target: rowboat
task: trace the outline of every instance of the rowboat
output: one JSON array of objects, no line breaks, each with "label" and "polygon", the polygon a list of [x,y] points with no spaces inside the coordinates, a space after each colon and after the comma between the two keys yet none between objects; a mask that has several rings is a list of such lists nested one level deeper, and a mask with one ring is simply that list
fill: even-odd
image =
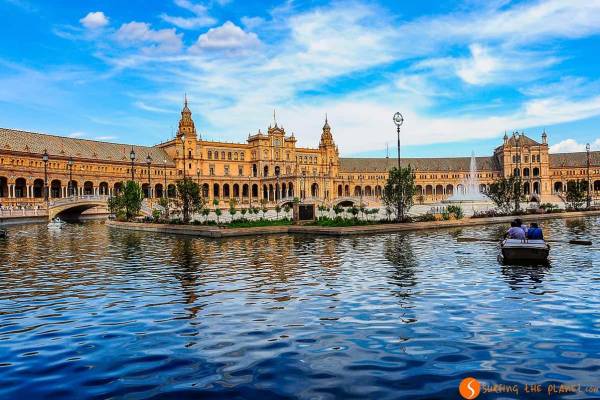
[{"label": "rowboat", "polygon": [[502,263],[515,263],[524,264],[547,263],[549,255],[550,247],[544,240],[532,240],[510,239],[506,239],[501,242],[501,253],[498,257],[498,260]]},{"label": "rowboat", "polygon": [[56,217],[50,222],[47,225],[49,229],[62,229],[62,228],[65,223],[65,222],[60,219],[61,218]]}]

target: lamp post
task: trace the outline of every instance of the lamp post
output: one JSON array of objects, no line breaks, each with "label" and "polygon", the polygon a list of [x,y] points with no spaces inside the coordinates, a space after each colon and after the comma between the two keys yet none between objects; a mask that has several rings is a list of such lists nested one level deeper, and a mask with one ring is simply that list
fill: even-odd
[{"label": "lamp post", "polygon": [[587,162],[587,209],[589,210],[591,206],[591,190],[590,169],[590,144],[588,143],[586,144]]},{"label": "lamp post", "polygon": [[167,173],[166,175],[167,169],[167,160],[165,159],[163,159],[163,168],[164,182],[163,193],[163,197],[166,198],[167,196]]},{"label": "lamp post", "polygon": [[363,175],[359,175],[360,185],[360,205],[362,208],[363,204],[363,189],[364,191],[363,184]]},{"label": "lamp post", "polygon": [[[404,120],[402,115],[399,111],[394,114],[393,120],[397,128],[397,150],[398,156],[397,162],[399,178],[401,178],[401,163],[400,140],[400,128]],[[399,199],[397,217],[400,222],[404,220],[404,188],[401,182],[399,180],[400,188],[400,197]]]},{"label": "lamp post", "polygon": [[68,192],[68,196],[71,197],[73,196],[72,173],[74,162],[72,155],[67,162],[69,169],[69,175]]},{"label": "lamp post", "polygon": [[48,165],[49,156],[47,150],[45,149],[42,157],[44,164],[44,198],[47,203],[49,198],[48,193],[47,172],[47,163]]},{"label": "lamp post", "polygon": [[520,137],[517,131],[516,136],[514,132],[512,137],[515,137],[516,153],[516,172],[517,180],[516,184],[518,189],[516,190],[515,201],[515,211],[518,211],[520,208],[521,183],[520,157]]},{"label": "lamp post", "polygon": [[149,153],[146,158],[147,169],[148,173],[148,188],[147,192],[148,198],[150,201],[152,196],[151,197],[152,192],[151,187],[151,167],[152,159],[150,155]]},{"label": "lamp post", "polygon": [[279,176],[280,172],[278,168],[275,169],[276,181],[276,189],[275,200],[275,204],[281,198],[281,194],[279,180]]},{"label": "lamp post", "polygon": [[305,198],[305,186],[306,176],[306,172],[304,169],[302,172],[302,195],[301,197],[303,202]]},{"label": "lamp post", "polygon": [[132,146],[130,153],[131,167],[131,180],[132,182],[135,180],[134,177],[134,162],[136,158],[136,154]]},{"label": "lamp post", "polygon": [[183,153],[182,151],[183,169],[183,173],[184,181],[186,178],[186,169],[185,146],[185,136],[183,135],[181,136],[182,148]]},{"label": "lamp post", "polygon": [[251,182],[252,174],[250,174],[248,178],[248,189],[249,205],[250,209],[252,206],[252,186]]}]

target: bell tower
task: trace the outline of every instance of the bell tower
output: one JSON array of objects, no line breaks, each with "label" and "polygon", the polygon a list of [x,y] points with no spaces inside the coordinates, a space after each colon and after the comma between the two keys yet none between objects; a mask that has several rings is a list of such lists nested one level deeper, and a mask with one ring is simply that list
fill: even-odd
[{"label": "bell tower", "polygon": [[183,134],[187,138],[196,138],[196,131],[194,122],[192,118],[192,114],[188,106],[187,96],[185,96],[184,101],[184,106],[181,112],[181,116],[177,133],[177,138],[180,138]]}]

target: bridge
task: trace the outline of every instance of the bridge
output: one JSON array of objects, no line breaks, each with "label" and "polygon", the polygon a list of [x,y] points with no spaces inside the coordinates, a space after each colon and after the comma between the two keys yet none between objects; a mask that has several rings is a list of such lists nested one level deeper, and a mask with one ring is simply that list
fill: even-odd
[{"label": "bridge", "polygon": [[[300,201],[305,204],[310,204],[321,205],[321,204],[334,206],[340,204],[345,206],[356,205],[358,206],[361,202],[360,196],[346,196],[330,200],[325,200],[321,198],[317,197],[306,197]],[[290,197],[277,201],[276,205],[283,206],[286,204],[292,205],[294,198]],[[374,198],[362,197],[362,204],[368,205],[375,200]]]},{"label": "bridge", "polygon": [[79,217],[83,212],[93,208],[100,208],[107,212],[107,201],[110,196],[104,195],[84,195],[80,196],[74,196],[50,200],[48,206],[48,217],[50,220],[58,216],[71,217]]}]

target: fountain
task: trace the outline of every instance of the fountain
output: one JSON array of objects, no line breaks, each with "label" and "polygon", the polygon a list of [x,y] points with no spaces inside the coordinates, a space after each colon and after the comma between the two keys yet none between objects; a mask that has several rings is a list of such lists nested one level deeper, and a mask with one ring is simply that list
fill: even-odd
[{"label": "fountain", "polygon": [[[490,203],[490,199],[479,191],[479,184],[476,173],[477,169],[474,151],[471,156],[469,173],[463,182],[461,186],[458,186],[452,195],[447,199],[442,202],[444,203]],[[462,187],[462,191],[458,189]]]}]

